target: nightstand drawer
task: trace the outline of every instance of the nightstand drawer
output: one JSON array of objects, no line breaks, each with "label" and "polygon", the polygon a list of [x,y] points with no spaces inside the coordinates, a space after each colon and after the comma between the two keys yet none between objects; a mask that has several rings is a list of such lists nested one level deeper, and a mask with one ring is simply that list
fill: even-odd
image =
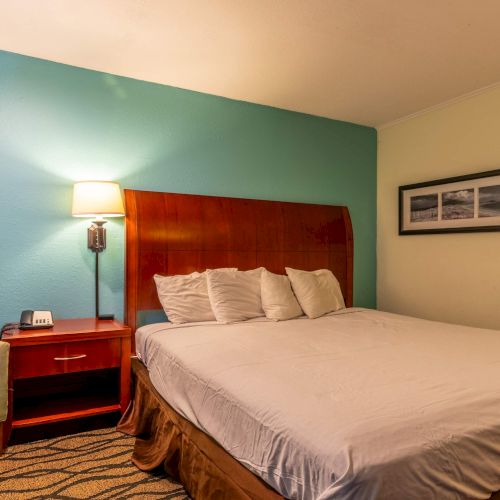
[{"label": "nightstand drawer", "polygon": [[120,338],[109,339],[45,344],[18,348],[14,349],[11,358],[13,374],[14,379],[26,378],[107,368],[120,367],[121,343]]}]

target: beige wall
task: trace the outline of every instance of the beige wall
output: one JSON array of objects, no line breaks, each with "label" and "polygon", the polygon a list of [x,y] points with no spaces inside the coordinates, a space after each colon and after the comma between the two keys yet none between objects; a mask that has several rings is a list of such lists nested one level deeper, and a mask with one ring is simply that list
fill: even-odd
[{"label": "beige wall", "polygon": [[441,321],[500,329],[500,232],[403,236],[398,236],[398,186],[402,185],[500,168],[500,87],[432,112],[421,115],[379,131],[378,162],[378,274],[377,285],[378,307],[383,310]]}]

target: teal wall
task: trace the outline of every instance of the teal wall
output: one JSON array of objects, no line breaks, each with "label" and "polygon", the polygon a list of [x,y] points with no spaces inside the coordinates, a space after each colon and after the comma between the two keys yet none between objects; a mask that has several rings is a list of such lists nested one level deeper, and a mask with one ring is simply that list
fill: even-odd
[{"label": "teal wall", "polygon": [[[93,254],[86,249],[86,230],[89,221],[70,217],[73,181],[90,179],[117,180],[125,188],[346,205],[350,207],[355,239],[355,304],[370,307],[375,305],[376,227],[376,131],[371,128],[208,95],[77,68],[0,51],[0,323],[17,320],[22,309],[52,309],[56,317],[84,317],[93,315]],[[123,219],[112,219],[108,224],[108,248],[102,257],[101,311],[123,315],[123,264],[124,260]]]}]

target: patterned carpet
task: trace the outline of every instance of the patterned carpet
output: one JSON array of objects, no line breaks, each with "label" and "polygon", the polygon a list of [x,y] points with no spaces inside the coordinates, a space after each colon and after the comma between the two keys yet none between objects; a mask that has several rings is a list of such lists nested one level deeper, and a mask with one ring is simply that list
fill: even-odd
[{"label": "patterned carpet", "polygon": [[109,499],[113,498],[126,499],[160,499],[183,500],[188,498],[180,485],[168,479],[165,475],[145,473],[137,469],[130,461],[133,443],[133,438],[117,432],[113,429],[100,430],[9,447],[4,455],[0,457],[0,498],[4,500],[37,499],[65,500],[74,499]]}]

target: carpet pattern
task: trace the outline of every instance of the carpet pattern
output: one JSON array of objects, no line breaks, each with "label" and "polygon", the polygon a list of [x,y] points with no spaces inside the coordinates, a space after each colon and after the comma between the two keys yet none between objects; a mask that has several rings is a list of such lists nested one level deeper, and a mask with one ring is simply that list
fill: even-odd
[{"label": "carpet pattern", "polygon": [[188,498],[182,486],[162,474],[145,473],[136,468],[130,461],[134,439],[110,428],[19,445],[10,446],[0,458],[0,499],[5,500],[35,500],[47,499],[56,500],[85,499],[90,498],[99,500],[115,498],[126,499],[156,499],[183,500]]}]

